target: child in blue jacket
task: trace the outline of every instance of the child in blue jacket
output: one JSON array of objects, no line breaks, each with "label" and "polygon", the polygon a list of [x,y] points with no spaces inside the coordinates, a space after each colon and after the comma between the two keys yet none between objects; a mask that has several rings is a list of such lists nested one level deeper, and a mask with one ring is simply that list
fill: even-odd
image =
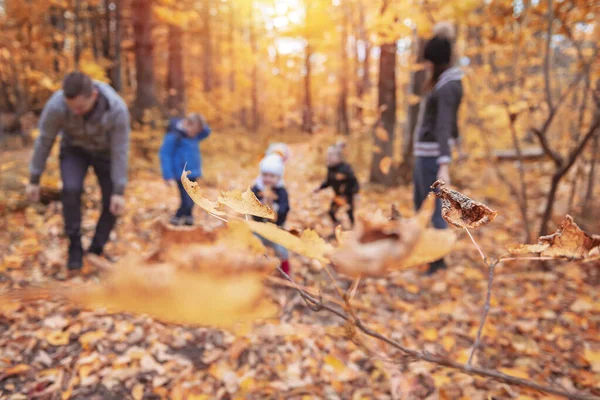
[{"label": "child in blue jacket", "polygon": [[[257,178],[254,185],[251,189],[261,203],[268,205],[277,214],[275,222],[281,228],[285,223],[290,209],[288,193],[284,185],[283,179],[284,169],[284,158],[277,152],[268,153],[260,163],[260,174]],[[286,274],[290,274],[289,258],[287,249],[280,245],[272,242],[257,234],[265,246],[273,248],[281,263],[281,268]],[[262,222],[271,222],[262,218],[254,217],[255,220]]]},{"label": "child in blue jacket", "polygon": [[171,120],[159,153],[163,178],[169,187],[177,185],[180,193],[181,204],[176,213],[171,219],[172,225],[193,225],[194,221],[192,214],[194,203],[185,190],[179,178],[184,168],[190,171],[189,179],[194,180],[202,177],[202,160],[199,143],[210,135],[211,130],[203,116],[197,113],[193,113],[184,118]]}]

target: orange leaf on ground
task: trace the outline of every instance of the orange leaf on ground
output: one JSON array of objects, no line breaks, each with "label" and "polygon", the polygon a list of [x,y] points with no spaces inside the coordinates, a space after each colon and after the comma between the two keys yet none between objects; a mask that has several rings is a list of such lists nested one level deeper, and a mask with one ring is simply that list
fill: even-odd
[{"label": "orange leaf on ground", "polygon": [[457,191],[447,188],[445,181],[437,180],[430,188],[439,190],[436,194],[442,201],[442,217],[449,223],[460,228],[464,228],[475,229],[488,224],[494,220],[498,213],[490,209],[485,205],[474,200]]}]

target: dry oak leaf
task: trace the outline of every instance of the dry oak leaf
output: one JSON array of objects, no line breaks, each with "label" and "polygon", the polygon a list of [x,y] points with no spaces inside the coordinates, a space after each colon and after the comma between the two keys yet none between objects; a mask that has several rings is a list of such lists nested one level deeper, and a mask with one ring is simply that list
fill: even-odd
[{"label": "dry oak leaf", "polygon": [[391,157],[387,157],[387,156],[380,160],[379,167],[380,171],[384,174],[386,175],[390,172],[392,164],[392,160]]},{"label": "dry oak leaf", "polygon": [[183,170],[181,177],[181,181],[184,188],[188,194],[196,204],[206,211],[212,214],[220,216],[224,216],[226,214],[224,212],[218,209],[221,205],[219,202],[214,202],[203,197],[200,192],[200,188],[197,182],[193,182],[186,177],[192,172]]},{"label": "dry oak leaf", "polygon": [[485,205],[470,198],[457,191],[447,188],[444,181],[438,179],[431,187],[431,189],[438,189],[436,196],[442,199],[442,217],[449,223],[457,227],[462,228],[476,229],[490,223],[494,220],[498,213],[492,210]]},{"label": "dry oak leaf", "polygon": [[342,245],[331,257],[333,263],[340,272],[353,277],[362,276],[380,276],[394,270],[401,270],[434,261],[441,258],[450,252],[456,239],[456,235],[451,230],[436,230],[427,228],[435,207],[435,199],[434,195],[429,195],[414,218],[391,221],[382,216],[368,219],[363,217],[359,219],[355,229],[348,234]]},{"label": "dry oak leaf", "polygon": [[219,203],[227,206],[239,213],[249,215],[270,219],[275,219],[276,215],[272,209],[261,203],[250,189],[248,189],[244,192],[238,191],[222,192],[221,196],[219,199]]},{"label": "dry oak leaf", "polygon": [[298,237],[272,223],[264,223],[253,221],[246,221],[252,231],[261,236],[269,240],[282,246],[291,251],[306,257],[316,259],[323,262],[327,262],[327,256],[333,252],[333,247],[320,237],[315,231],[308,229],[303,231],[302,235]]},{"label": "dry oak leaf", "polygon": [[594,259],[598,256],[600,249],[600,235],[590,235],[579,228],[570,215],[566,215],[557,231],[553,234],[540,237],[537,244],[521,244],[509,245],[508,249],[511,254],[516,254],[539,253],[541,257],[562,258],[577,260],[590,260]]}]

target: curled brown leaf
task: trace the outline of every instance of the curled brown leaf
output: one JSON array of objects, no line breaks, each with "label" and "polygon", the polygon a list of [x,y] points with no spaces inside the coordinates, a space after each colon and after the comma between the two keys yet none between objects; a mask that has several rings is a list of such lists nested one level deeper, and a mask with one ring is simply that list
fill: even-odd
[{"label": "curled brown leaf", "polygon": [[538,253],[541,257],[562,258],[577,260],[587,260],[594,259],[600,255],[600,235],[590,235],[579,228],[570,215],[566,215],[560,226],[556,232],[550,235],[540,237],[537,244],[519,244],[509,245],[508,249],[511,254],[517,254]]},{"label": "curled brown leaf", "polygon": [[431,189],[438,189],[435,195],[442,199],[442,217],[449,223],[457,227],[462,228],[476,229],[490,223],[494,220],[498,213],[492,210],[482,203],[478,202],[459,192],[448,188],[444,181],[438,179],[431,187]]}]

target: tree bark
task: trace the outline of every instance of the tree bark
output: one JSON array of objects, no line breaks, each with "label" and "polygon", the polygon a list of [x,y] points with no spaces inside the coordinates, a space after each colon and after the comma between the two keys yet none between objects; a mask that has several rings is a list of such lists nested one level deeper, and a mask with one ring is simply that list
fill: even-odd
[{"label": "tree bark", "polygon": [[134,43],[136,74],[136,95],[132,115],[135,120],[141,122],[145,111],[156,105],[154,85],[154,70],[153,55],[154,43],[152,39],[152,0],[132,0],[132,8],[136,11],[132,13],[134,33]]},{"label": "tree bark", "polygon": [[350,135],[350,127],[348,111],[348,71],[350,67],[348,55],[348,35],[349,13],[347,2],[342,1],[340,4],[342,15],[342,22],[341,38],[340,42],[341,46],[341,69],[339,75],[340,85],[340,89],[338,107],[338,119],[337,128],[339,134]]},{"label": "tree bark", "polygon": [[[413,166],[414,156],[413,158],[414,133],[417,126],[420,109],[420,102],[408,103],[407,118],[404,134],[404,139],[402,145],[402,165],[400,169],[401,177],[403,181],[408,182],[411,180],[411,174]],[[426,74],[424,68],[416,71],[411,72],[410,77],[408,93],[409,99],[417,95],[420,99],[424,94],[424,89]],[[415,39],[414,56],[416,64],[420,64],[424,62],[423,53],[425,43],[425,39],[414,34]]]},{"label": "tree bark", "polygon": [[93,55],[95,60],[98,60],[99,56],[98,40],[97,23],[97,10],[93,5],[88,5],[88,22],[90,34],[90,41],[92,45],[92,49]]},{"label": "tree bark", "polygon": [[78,69],[81,55],[81,38],[82,34],[80,17],[81,11],[81,0],[75,0],[74,19],[74,59],[75,69]]},{"label": "tree bark", "polygon": [[313,117],[311,87],[311,62],[312,50],[311,45],[307,43],[305,50],[305,65],[304,88],[304,99],[303,122],[303,130],[309,133],[313,133]]},{"label": "tree bark", "polygon": [[[358,39],[355,44],[356,50],[356,58],[357,62],[360,66],[357,71],[357,84],[356,88],[358,100],[362,102],[364,95],[367,93],[371,86],[369,70],[370,72],[370,54],[371,48],[366,28],[366,18],[365,5],[363,0],[359,0],[357,5],[358,7]],[[357,108],[357,115],[359,119],[362,119],[363,107],[361,103]],[[361,52],[361,45],[364,52],[362,59],[362,63],[359,63],[361,59],[360,50]]]},{"label": "tree bark", "polygon": [[111,84],[114,89],[121,92],[122,86],[121,61],[121,39],[122,15],[121,10],[122,4],[122,0],[114,0],[115,8],[115,44],[114,48],[115,52],[114,58],[113,65],[110,72]]},{"label": "tree bark", "polygon": [[380,123],[387,133],[387,138],[382,138],[377,134],[375,129],[373,133],[373,140],[374,148],[370,173],[370,182],[391,186],[395,184],[395,174],[392,168],[382,169],[382,160],[389,158],[388,163],[393,159],[393,147],[395,136],[396,114],[396,55],[397,49],[396,42],[382,44],[381,49],[379,68],[378,93],[378,104],[381,114]]},{"label": "tree bark", "polygon": [[[256,59],[253,62],[251,73],[251,126],[252,132],[256,133],[259,126],[260,118],[259,119],[258,78],[258,63]],[[256,55],[258,51],[256,33],[256,28],[254,18],[254,11],[253,4],[251,1],[250,6],[249,31],[252,54]]]},{"label": "tree bark", "polygon": [[211,13],[212,1],[207,0],[203,7],[203,21],[204,25],[203,46],[204,53],[203,56],[203,74],[204,92],[211,92],[213,88],[213,67],[212,61],[213,55],[212,40]]},{"label": "tree bark", "polygon": [[181,28],[170,24],[168,36],[168,60],[167,83],[167,107],[171,115],[183,115],[185,112],[185,87],[183,61],[183,32]]}]

